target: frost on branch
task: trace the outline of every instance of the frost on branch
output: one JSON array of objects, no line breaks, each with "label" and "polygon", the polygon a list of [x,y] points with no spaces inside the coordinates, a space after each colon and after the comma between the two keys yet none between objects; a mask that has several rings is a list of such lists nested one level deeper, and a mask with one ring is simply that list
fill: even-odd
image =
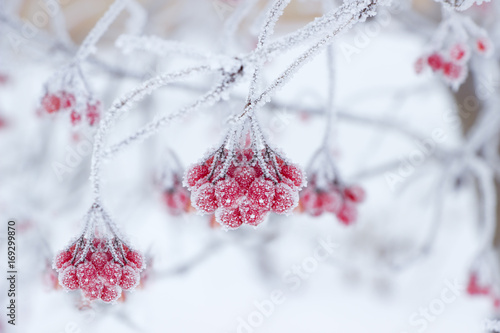
[{"label": "frost on branch", "polygon": [[445,12],[447,16],[440,25],[435,33],[428,49],[422,56],[418,58],[415,64],[415,72],[420,73],[428,67],[434,73],[438,75],[449,85],[456,91],[467,77],[469,69],[469,60],[475,55],[483,57],[489,57],[493,52],[493,45],[486,32],[475,24],[471,18],[452,12]]},{"label": "frost on branch", "polygon": [[59,273],[59,284],[67,291],[80,290],[84,299],[91,301],[99,299],[107,303],[115,303],[120,297],[123,290],[129,291],[134,289],[140,282],[140,274],[145,268],[145,259],[143,255],[125,242],[119,235],[117,227],[107,214],[98,204],[94,204],[85,219],[85,226],[82,234],[65,249],[58,253],[53,260],[53,268]]},{"label": "frost on branch", "polygon": [[299,167],[289,162],[282,156],[274,150],[258,135],[251,132],[246,142],[242,143],[240,138],[241,130],[237,129],[229,134],[222,145],[211,153],[202,161],[188,169],[184,178],[184,183],[191,192],[192,205],[202,214],[215,213],[216,219],[224,228],[234,229],[244,224],[256,226],[263,222],[269,212],[273,211],[278,214],[289,214],[298,204],[298,192],[306,183],[303,173]]}]

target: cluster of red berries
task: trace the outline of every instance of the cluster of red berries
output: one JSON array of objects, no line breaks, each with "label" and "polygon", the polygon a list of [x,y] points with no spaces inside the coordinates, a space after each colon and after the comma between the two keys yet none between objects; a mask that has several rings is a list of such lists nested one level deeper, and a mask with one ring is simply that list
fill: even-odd
[{"label": "cluster of red berries", "polygon": [[41,106],[39,113],[53,114],[62,111],[68,111],[72,125],[79,125],[84,118],[88,125],[92,126],[98,123],[101,110],[101,105],[99,101],[92,102],[88,101],[85,109],[83,112],[76,109],[76,99],[74,94],[64,91],[59,91],[55,93],[46,93],[41,102]]},{"label": "cluster of red berries", "polygon": [[182,186],[181,180],[181,176],[176,173],[172,175],[172,180],[170,185],[164,187],[163,192],[163,199],[168,211],[171,215],[176,216],[189,212],[191,205],[189,192],[186,188]]},{"label": "cluster of red berries", "polygon": [[[429,54],[420,57],[415,64],[415,69],[418,74],[424,71],[424,69],[429,68],[435,73],[440,73],[446,81],[456,86],[462,83],[466,79],[468,68],[467,63],[471,55],[471,47],[466,43],[456,42],[448,50],[444,50],[435,51]],[[485,37],[478,37],[473,44],[472,49],[477,53],[485,56],[491,53],[492,49],[491,41]]]},{"label": "cluster of red berries", "polygon": [[81,289],[83,297],[89,300],[101,299],[105,302],[113,302],[120,298],[122,290],[132,290],[139,284],[141,271],[145,268],[145,261],[143,255],[136,251],[129,248],[119,240],[115,238],[109,240],[98,238],[91,240],[80,238],[76,243],[56,255],[52,266],[59,274],[59,283],[65,290],[74,290]]},{"label": "cluster of red berries", "polygon": [[231,154],[224,148],[220,148],[203,162],[192,167],[185,174],[185,184],[191,192],[191,200],[194,207],[201,213],[215,213],[216,220],[223,226],[229,228],[237,228],[243,224],[256,226],[263,222],[270,211],[280,214],[288,214],[298,205],[298,192],[305,184],[304,176],[300,168],[287,162],[271,149],[267,148],[255,152],[251,149],[241,149]]},{"label": "cluster of red berries", "polygon": [[300,197],[300,210],[314,216],[319,216],[325,213],[331,213],[336,215],[339,220],[345,225],[351,225],[357,218],[357,204],[365,200],[365,192],[361,187],[356,185],[348,186],[343,186],[335,182],[331,182],[326,186],[319,186],[315,174],[313,174],[307,188],[302,191]]},{"label": "cluster of red berries", "polygon": [[467,288],[467,293],[472,296],[488,296],[492,298],[493,302],[495,308],[500,308],[500,296],[497,295],[494,290],[492,290],[491,286],[487,285],[481,285],[479,279],[477,272],[472,272],[469,277]]}]

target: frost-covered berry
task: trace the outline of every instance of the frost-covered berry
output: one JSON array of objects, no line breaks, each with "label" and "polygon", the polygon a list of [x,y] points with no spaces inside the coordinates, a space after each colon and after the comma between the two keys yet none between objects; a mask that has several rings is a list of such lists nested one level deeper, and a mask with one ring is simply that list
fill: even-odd
[{"label": "frost-covered berry", "polygon": [[194,187],[197,183],[199,180],[204,178],[209,174],[209,170],[208,166],[204,165],[196,165],[187,171],[185,178],[186,182],[189,187]]},{"label": "frost-covered berry", "polygon": [[249,188],[247,196],[251,204],[262,209],[269,209],[273,201],[275,193],[275,186],[272,181],[261,179],[256,179]]},{"label": "frost-covered berry", "polygon": [[122,273],[122,267],[117,263],[110,261],[104,266],[99,275],[103,280],[106,285],[113,286],[119,283]]},{"label": "frost-covered berry", "polygon": [[195,190],[194,194],[192,199],[193,205],[196,209],[203,213],[213,213],[217,208],[217,200],[215,194],[215,186],[210,183],[206,183],[199,188]]},{"label": "frost-covered berry", "polygon": [[263,222],[264,221],[266,216],[267,216],[267,211],[251,205],[247,203],[243,204],[242,204],[240,208],[239,207],[242,222],[249,225],[256,226]]},{"label": "frost-covered berry", "polygon": [[350,202],[349,201],[345,201],[337,214],[338,219],[345,225],[349,225],[356,221],[357,216],[357,213],[356,206]]},{"label": "frost-covered berry", "polygon": [[492,44],[490,39],[486,37],[478,37],[475,44],[475,49],[479,54],[483,55],[487,55],[491,54],[492,48]]},{"label": "frost-covered berry", "polygon": [[479,282],[478,273],[474,272],[470,274],[470,275],[467,287],[467,293],[474,296],[479,295],[489,295],[491,291],[490,287],[488,286],[481,286]]},{"label": "frost-covered berry", "polygon": [[77,270],[76,270],[79,283],[82,288],[87,285],[91,283],[92,283],[93,280],[97,278],[97,271],[95,267],[91,262],[87,261],[81,263],[77,266]]},{"label": "frost-covered berry", "polygon": [[463,68],[462,66],[452,62],[446,62],[442,64],[443,75],[446,77],[452,80],[456,80],[460,78],[461,77],[463,72]]},{"label": "frost-covered berry", "polygon": [[54,268],[58,271],[63,267],[63,265],[72,259],[73,255],[72,251],[60,251],[62,252],[58,253],[54,259],[54,265],[53,263]]},{"label": "frost-covered berry", "polygon": [[232,229],[236,228],[242,225],[243,221],[239,208],[221,208],[223,209],[219,209],[216,213],[216,217],[217,221],[218,222],[222,225]]},{"label": "frost-covered berry", "polygon": [[217,183],[215,189],[215,194],[217,201],[218,207],[223,207],[227,208],[236,205],[240,196],[241,196],[241,192],[240,188],[238,184],[235,180],[231,179],[222,180]]},{"label": "frost-covered berry", "polygon": [[85,298],[92,301],[97,299],[100,298],[104,285],[103,281],[97,277],[96,277],[84,286],[81,286],[82,293]]},{"label": "frost-covered berry", "polygon": [[88,122],[90,126],[96,125],[99,120],[100,116],[100,108],[101,106],[99,101],[98,101],[94,103],[89,103],[87,104],[86,115],[85,113]]},{"label": "frost-covered berry", "polygon": [[244,192],[248,191],[249,188],[253,181],[255,180],[256,176],[256,172],[253,167],[248,166],[245,166],[241,167],[237,167],[234,173],[234,178],[240,187]]},{"label": "frost-covered berry", "polygon": [[122,293],[122,289],[120,287],[116,286],[112,286],[104,285],[100,296],[100,299],[107,303],[111,303],[114,302],[119,299]]},{"label": "frost-covered berry", "polygon": [[453,62],[462,63],[467,60],[469,52],[469,50],[466,44],[460,43],[455,43],[450,49],[449,54],[450,58]]},{"label": "frost-covered berry", "polygon": [[427,58],[427,62],[433,71],[437,71],[441,69],[444,61],[442,56],[438,53],[433,53]]},{"label": "frost-covered berry", "polygon": [[272,206],[273,211],[279,214],[288,214],[297,206],[298,202],[298,195],[296,191],[295,191],[286,184],[281,183],[276,185],[275,192],[274,200]]},{"label": "frost-covered berry", "polygon": [[67,267],[60,273],[59,278],[59,282],[61,286],[68,290],[75,290],[79,288],[80,287],[76,271],[76,268],[71,265]]},{"label": "frost-covered berry", "polygon": [[61,103],[61,107],[65,109],[71,108],[71,107],[75,106],[75,101],[76,103],[75,97],[73,94],[65,91],[62,91],[57,94],[60,96]]},{"label": "frost-covered berry", "polygon": [[129,290],[134,288],[139,284],[140,276],[138,270],[129,265],[125,265],[122,270],[122,273],[119,285],[124,290]]},{"label": "frost-covered berry", "polygon": [[294,185],[295,186],[300,187],[303,185],[304,179],[302,171],[296,166],[289,164],[285,165],[283,165],[281,169],[281,174],[286,178],[292,181]]},{"label": "frost-covered berry", "polygon": [[94,266],[96,268],[97,272],[100,272],[109,260],[108,256],[103,252],[99,251],[98,252],[94,252],[91,257],[91,262]]},{"label": "frost-covered berry", "polygon": [[43,110],[48,113],[53,113],[58,112],[61,108],[61,100],[57,95],[49,93],[48,93],[42,98],[41,105]]},{"label": "frost-covered berry", "polygon": [[145,264],[145,260],[143,255],[136,251],[135,251],[132,250],[127,252],[126,259],[130,261],[135,265],[137,269],[141,270],[144,268]]},{"label": "frost-covered berry", "polygon": [[355,186],[350,186],[345,188],[344,193],[347,199],[356,203],[359,203],[365,200],[365,193],[364,189],[359,186],[353,185]]},{"label": "frost-covered berry", "polygon": [[70,120],[72,124],[72,125],[76,125],[80,123],[81,119],[81,115],[77,111],[73,110],[70,115]]},{"label": "frost-covered berry", "polygon": [[327,212],[334,213],[334,214],[338,213],[342,205],[342,198],[338,191],[334,190],[331,190],[331,191],[319,193],[318,198],[319,196],[318,200],[322,208],[323,209]]}]

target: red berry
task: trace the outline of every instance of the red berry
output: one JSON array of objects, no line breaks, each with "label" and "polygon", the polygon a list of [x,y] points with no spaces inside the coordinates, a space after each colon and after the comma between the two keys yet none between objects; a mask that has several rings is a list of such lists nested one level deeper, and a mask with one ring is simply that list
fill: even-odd
[{"label": "red berry", "polygon": [[64,108],[64,109],[73,107],[75,104],[75,97],[74,95],[70,93],[65,91],[61,91],[59,94],[61,101],[61,107]]},{"label": "red berry", "polygon": [[93,280],[97,278],[97,271],[95,267],[91,262],[87,261],[85,261],[77,266],[77,270],[76,271],[80,286],[84,287],[85,286],[89,285]]},{"label": "red berry", "polygon": [[354,204],[348,201],[345,201],[337,214],[338,219],[345,225],[349,225],[353,223],[356,220],[357,216],[357,212],[356,208]]},{"label": "red berry", "polygon": [[477,273],[473,272],[470,276],[469,281],[467,288],[467,293],[470,295],[486,295],[490,294],[490,287],[486,286],[481,286],[479,285]]},{"label": "red berry", "polygon": [[100,273],[100,275],[103,279],[105,284],[111,286],[117,285],[116,284],[120,281],[122,273],[122,268],[119,264],[112,261],[110,261],[105,265]]},{"label": "red berry", "polygon": [[126,255],[126,259],[133,263],[134,263],[137,268],[137,269],[141,270],[145,267],[143,267],[144,263],[144,259],[143,255],[136,251],[129,251]]},{"label": "red berry", "polygon": [[356,203],[360,203],[360,202],[364,201],[366,195],[364,189],[359,186],[351,186],[346,188],[345,187],[344,193],[347,199]]},{"label": "red berry", "polygon": [[231,179],[225,179],[217,182],[215,189],[215,194],[217,201],[218,207],[223,207],[227,208],[236,205],[241,195],[241,191],[239,185],[235,180]]},{"label": "red berry", "polygon": [[443,74],[447,77],[451,79],[455,80],[461,77],[463,67],[457,64],[451,62],[447,62],[443,64]]},{"label": "red berry", "polygon": [[81,115],[77,112],[74,110],[73,110],[70,115],[70,119],[73,126],[74,125],[78,124],[81,120]]},{"label": "red berry", "polygon": [[433,71],[436,71],[442,68],[443,63],[443,59],[441,55],[438,53],[433,53],[427,58],[427,62]]},{"label": "red berry", "polygon": [[242,189],[246,192],[256,177],[256,173],[254,169],[252,167],[248,166],[242,166],[244,167],[239,167],[235,170],[234,177],[236,181]]},{"label": "red berry", "polygon": [[265,210],[260,209],[247,203],[242,204],[239,209],[243,223],[248,224],[254,226],[256,226],[263,222],[267,214],[267,211]]},{"label": "red berry", "polygon": [[236,228],[240,226],[243,222],[241,214],[238,208],[233,209],[229,208],[223,208],[216,211],[216,218],[217,220],[220,224],[229,228]]},{"label": "red berry", "polygon": [[275,192],[275,187],[272,181],[261,179],[257,179],[250,185],[247,196],[251,204],[256,207],[263,209],[269,209],[274,198]]},{"label": "red berry", "polygon": [[295,186],[299,187],[303,185],[303,176],[302,172],[299,167],[292,165],[288,164],[281,167],[281,174],[286,178],[292,181],[294,185]]},{"label": "red berry", "polygon": [[272,207],[273,211],[279,214],[288,214],[297,206],[298,202],[298,193],[291,188],[287,184],[280,183],[276,185],[274,201]]},{"label": "red berry", "polygon": [[478,53],[485,55],[489,53],[490,53],[491,47],[491,41],[487,38],[485,37],[481,37],[477,39],[476,44],[476,49]]},{"label": "red berry", "polygon": [[58,272],[62,267],[63,265],[72,259],[73,255],[71,251],[63,251],[58,254],[57,254],[55,258],[54,259],[53,266]]},{"label": "red berry", "polygon": [[212,183],[208,183],[203,185],[199,188],[192,194],[192,198],[193,206],[199,211],[205,213],[210,213],[214,212],[217,208],[217,200],[215,196],[215,187]]},{"label": "red berry", "polygon": [[129,290],[134,288],[139,284],[140,276],[138,271],[129,265],[125,265],[122,270],[121,280],[120,281],[119,286],[123,288],[125,290]]},{"label": "red berry", "polygon": [[122,290],[120,287],[116,286],[110,286],[104,285],[104,286],[102,290],[100,298],[105,302],[110,303],[114,302],[121,296]]},{"label": "red berry", "polygon": [[205,165],[196,165],[187,171],[185,178],[186,184],[190,187],[194,187],[200,179],[204,178],[205,177],[209,174],[209,168]]},{"label": "red berry", "polygon": [[332,191],[324,192],[320,193],[319,198],[321,204],[325,211],[336,214],[340,209],[342,205],[342,198],[340,194],[335,190],[330,190]]},{"label": "red berry", "polygon": [[104,253],[99,251],[94,253],[93,253],[91,257],[91,262],[94,266],[96,268],[97,272],[100,272],[109,260],[107,255]]},{"label": "red berry", "polygon": [[467,56],[468,50],[466,45],[459,43],[457,43],[452,46],[449,53],[452,61],[461,62],[465,60]]},{"label": "red berry", "polygon": [[69,265],[71,266],[66,267],[59,275],[59,281],[60,285],[69,290],[75,290],[79,288],[79,284],[75,266]]},{"label": "red berry", "polygon": [[415,63],[414,66],[415,72],[418,74],[422,73],[422,72],[424,69],[425,65],[425,61],[423,57],[419,57]]},{"label": "red berry", "polygon": [[57,96],[56,95],[47,93],[43,98],[41,104],[42,104],[42,108],[48,113],[53,113],[59,111],[61,107],[61,99]]},{"label": "red berry", "polygon": [[87,104],[86,116],[90,126],[92,126],[98,122],[99,121],[100,113],[100,103],[98,100],[96,103],[92,104]]},{"label": "red berry", "polygon": [[90,281],[87,285],[81,287],[82,293],[85,298],[89,300],[94,300],[100,298],[104,285],[103,281],[96,277],[94,279]]}]

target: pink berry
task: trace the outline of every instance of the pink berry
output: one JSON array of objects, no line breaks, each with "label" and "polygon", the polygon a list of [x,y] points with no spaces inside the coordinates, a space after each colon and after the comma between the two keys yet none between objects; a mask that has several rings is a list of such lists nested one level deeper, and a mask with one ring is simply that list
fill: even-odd
[{"label": "pink berry", "polygon": [[247,203],[241,205],[239,209],[243,223],[248,224],[254,226],[256,226],[263,222],[267,214],[267,210],[260,209]]},{"label": "pink berry", "polygon": [[476,49],[478,53],[485,55],[490,53],[491,47],[491,42],[488,38],[484,37],[481,37],[476,40]]},{"label": "pink berry", "polygon": [[256,207],[263,209],[269,209],[274,198],[275,192],[275,186],[271,181],[260,178],[254,181],[249,188],[247,196],[251,204]]},{"label": "pink berry", "polygon": [[215,187],[212,183],[208,183],[203,185],[199,188],[192,194],[192,198],[193,206],[199,211],[203,213],[210,213],[214,212],[217,208],[217,200],[215,196]]},{"label": "pink berry", "polygon": [[236,181],[242,189],[246,192],[256,177],[256,173],[254,169],[252,167],[248,166],[242,166],[244,167],[239,167],[235,170],[234,177]]},{"label": "pink berry", "polygon": [[299,187],[303,185],[303,176],[302,172],[299,167],[292,165],[288,164],[281,167],[281,174],[286,178],[292,181],[294,185],[295,186]]},{"label": "pink berry", "polygon": [[364,189],[359,186],[354,185],[356,186],[352,186],[345,188],[344,193],[347,199],[356,203],[360,203],[360,202],[364,201],[366,195]]},{"label": "pink berry", "polygon": [[62,267],[63,265],[72,259],[73,255],[71,251],[63,251],[56,255],[55,259],[54,257],[54,261],[53,265],[54,267],[58,272]]},{"label": "pink berry", "polygon": [[75,97],[74,95],[70,93],[65,91],[61,91],[59,94],[61,101],[61,107],[64,109],[70,108],[74,106],[75,104]]},{"label": "pink berry", "polygon": [[142,270],[144,265],[144,259],[143,255],[136,251],[128,251],[126,255],[126,259],[133,263],[134,263],[137,268],[137,269]]},{"label": "pink berry", "polygon": [[120,287],[116,286],[112,286],[104,285],[100,297],[104,302],[109,303],[115,302],[120,297],[122,293],[122,289]]},{"label": "pink berry", "polygon": [[337,214],[338,219],[340,220],[342,224],[346,225],[350,225],[351,224],[356,220],[357,216],[357,212],[356,208],[354,204],[346,200]]},{"label": "pink berry", "polygon": [[205,165],[195,165],[187,172],[185,178],[186,182],[189,187],[194,187],[200,179],[204,178],[205,177],[209,174],[209,168]]},{"label": "pink berry", "polygon": [[436,71],[441,69],[443,64],[443,60],[442,56],[438,53],[433,53],[427,58],[427,62],[433,71]]},{"label": "pink berry", "polygon": [[122,268],[119,264],[112,261],[110,261],[105,265],[100,273],[100,275],[106,285],[112,286],[116,285],[120,281],[122,273]]},{"label": "pink berry", "polygon": [[215,189],[215,195],[217,199],[218,207],[223,207],[227,208],[236,205],[241,195],[241,191],[238,184],[235,180],[231,179],[225,179],[217,182]]},{"label": "pink berry", "polygon": [[97,278],[97,271],[95,267],[91,262],[87,261],[84,262],[79,264],[76,271],[80,286],[86,286],[90,284],[93,280]]},{"label": "pink berry", "polygon": [[87,285],[81,287],[82,293],[85,298],[89,300],[94,300],[100,298],[104,285],[103,281],[96,277],[94,279],[90,281]]},{"label": "pink berry", "polygon": [[98,100],[96,103],[92,104],[91,103],[87,104],[86,116],[90,126],[92,126],[98,122],[100,117],[100,103]]},{"label": "pink berry", "polygon": [[470,295],[486,295],[490,294],[490,287],[486,286],[480,286],[478,277],[477,273],[473,272],[470,276],[467,288],[467,293]]},{"label": "pink berry", "polygon": [[241,214],[238,208],[233,209],[231,208],[223,208],[216,211],[216,218],[219,223],[229,228],[236,228],[240,226],[243,222]]},{"label": "pink berry", "polygon": [[53,113],[59,111],[61,107],[61,99],[57,96],[56,95],[47,93],[43,98],[41,104],[42,104],[42,108],[48,113]]},{"label": "pink berry", "polygon": [[129,290],[135,288],[139,283],[140,278],[139,273],[138,271],[129,265],[125,265],[122,270],[121,280],[120,281],[119,286],[125,290]]},{"label": "pink berry", "polygon": [[462,66],[459,65],[451,62],[445,62],[443,65],[443,74],[447,77],[451,79],[455,80],[461,77],[462,71]]},{"label": "pink berry", "polygon": [[342,204],[342,198],[340,194],[335,190],[333,190],[326,192],[322,192],[319,199],[321,202],[321,204],[325,211],[336,214],[340,209]]},{"label": "pink berry", "polygon": [[59,282],[61,286],[68,290],[75,290],[79,288],[79,284],[75,266],[69,265],[71,266],[66,267],[59,275]]},{"label": "pink berry", "polygon": [[70,118],[72,125],[77,125],[81,120],[81,116],[77,111],[73,110],[70,115]]},{"label": "pink berry", "polygon": [[463,44],[459,43],[457,43],[452,46],[449,52],[451,60],[457,62],[461,62],[465,60],[466,60],[468,52],[467,46]]},{"label": "pink berry", "polygon": [[297,206],[298,202],[298,195],[296,191],[295,191],[287,185],[282,183],[276,185],[274,201],[272,207],[273,211],[279,214],[288,214]]},{"label": "pink berry", "polygon": [[425,61],[423,57],[419,57],[415,63],[414,66],[415,72],[418,74],[422,73],[423,69],[424,70],[426,63],[425,65]]},{"label": "pink berry", "polygon": [[104,253],[99,251],[94,253],[93,253],[91,257],[91,262],[94,266],[96,268],[97,272],[100,272],[109,260],[108,261],[108,256]]}]

